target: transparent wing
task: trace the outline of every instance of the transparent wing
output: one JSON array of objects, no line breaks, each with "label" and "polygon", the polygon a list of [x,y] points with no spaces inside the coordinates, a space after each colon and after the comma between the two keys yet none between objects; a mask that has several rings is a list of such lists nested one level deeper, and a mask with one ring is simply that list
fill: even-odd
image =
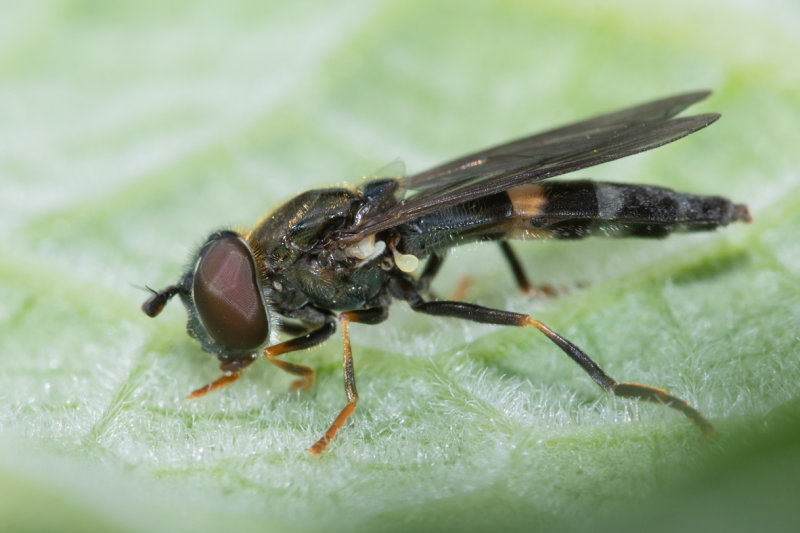
[{"label": "transparent wing", "polygon": [[515,186],[545,179],[592,166],[658,147],[690,134],[710,124],[719,118],[719,114],[706,114],[680,118],[673,118],[690,105],[707,97],[710,91],[703,91],[680,95],[648,103],[554,129],[464,156],[402,180],[400,185],[410,196],[376,216],[368,218],[344,238],[355,240],[404,223],[436,210],[506,190]]},{"label": "transparent wing", "polygon": [[394,159],[394,160],[381,167],[367,176],[370,179],[392,178],[402,180],[406,173],[405,163],[400,159]]}]

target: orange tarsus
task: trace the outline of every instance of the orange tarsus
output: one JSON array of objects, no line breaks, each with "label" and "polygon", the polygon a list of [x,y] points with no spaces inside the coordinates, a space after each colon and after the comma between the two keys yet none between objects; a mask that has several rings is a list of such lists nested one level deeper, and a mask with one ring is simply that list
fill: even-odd
[{"label": "orange tarsus", "polygon": [[336,434],[342,427],[351,414],[354,412],[357,401],[357,397],[355,402],[349,403],[345,406],[325,433],[317,442],[306,450],[317,458],[325,450]]},{"label": "orange tarsus", "polygon": [[236,381],[241,376],[241,371],[237,371],[224,374],[219,378],[213,382],[195,390],[188,395],[186,399],[195,399],[203,396],[217,389],[222,388]]}]

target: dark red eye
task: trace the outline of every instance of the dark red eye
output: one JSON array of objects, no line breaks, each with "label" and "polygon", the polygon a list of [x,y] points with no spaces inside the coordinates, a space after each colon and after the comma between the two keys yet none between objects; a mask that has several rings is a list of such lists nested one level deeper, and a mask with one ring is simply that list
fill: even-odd
[{"label": "dark red eye", "polygon": [[212,242],[202,255],[196,267],[193,283],[193,300],[201,322],[213,339],[227,348],[237,350],[247,350],[256,349],[266,341],[269,333],[269,323],[257,280],[254,259],[247,245],[241,238],[231,235]]}]

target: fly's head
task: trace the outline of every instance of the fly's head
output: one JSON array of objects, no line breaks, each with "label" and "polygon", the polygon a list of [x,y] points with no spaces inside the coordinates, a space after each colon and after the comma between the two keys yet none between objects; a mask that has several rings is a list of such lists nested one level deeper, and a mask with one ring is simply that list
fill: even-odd
[{"label": "fly's head", "polygon": [[242,236],[232,231],[217,231],[210,236],[196,254],[189,267],[178,283],[157,291],[142,305],[142,310],[150,317],[157,316],[171,297],[179,295],[188,313],[187,331],[189,335],[200,342],[204,351],[215,355],[224,362],[247,358],[268,341],[270,332],[269,308],[264,298],[256,257],[248,244]]}]

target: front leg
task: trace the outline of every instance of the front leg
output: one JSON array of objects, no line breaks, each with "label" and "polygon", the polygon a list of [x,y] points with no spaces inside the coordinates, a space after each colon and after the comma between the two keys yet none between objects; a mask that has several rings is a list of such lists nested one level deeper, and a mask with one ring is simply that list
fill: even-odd
[{"label": "front leg", "polygon": [[351,322],[371,324],[377,324],[385,320],[388,315],[388,309],[383,307],[343,312],[339,316],[343,337],[343,363],[344,385],[347,403],[322,437],[306,451],[317,457],[325,450],[338,431],[354,411],[358,400],[358,395],[356,387],[351,347],[349,337],[349,326]]},{"label": "front leg", "polygon": [[[302,336],[291,339],[266,348],[264,351],[264,355],[268,361],[283,370],[300,378],[291,385],[291,390],[306,390],[314,384],[316,374],[314,369],[306,366],[288,362],[277,359],[278,356],[292,351],[303,350],[320,344],[329,338],[336,329],[336,323],[334,317],[328,314],[324,314],[325,320],[323,324]],[[257,357],[255,353],[243,358],[229,361],[224,361],[219,365],[224,374],[214,382],[194,390],[187,399],[194,399],[204,396],[210,392],[229,385],[237,380],[241,376],[242,370],[254,362]]]},{"label": "front leg", "polygon": [[229,361],[223,361],[220,365],[223,375],[213,382],[192,391],[187,397],[187,399],[194,399],[202,397],[213,391],[227,386],[238,380],[241,375],[243,369],[250,365],[258,357],[255,353],[242,358]]},{"label": "front leg", "polygon": [[291,390],[308,390],[314,383],[316,379],[316,371],[310,367],[277,359],[280,355],[290,352],[306,349],[320,344],[329,338],[336,329],[336,322],[332,316],[326,315],[326,320],[323,325],[303,335],[269,347],[264,350],[264,355],[269,362],[286,372],[300,377],[291,384]]}]

